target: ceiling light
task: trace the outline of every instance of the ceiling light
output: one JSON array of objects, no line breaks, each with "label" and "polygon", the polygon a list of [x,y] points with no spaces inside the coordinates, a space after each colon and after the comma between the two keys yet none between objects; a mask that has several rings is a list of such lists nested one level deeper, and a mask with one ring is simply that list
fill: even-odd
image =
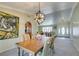
[{"label": "ceiling light", "polygon": [[35,18],[34,21],[35,19],[38,23],[38,24],[42,23],[45,19],[45,17],[43,13],[41,12],[40,7],[40,1],[39,4],[39,11],[35,14]]}]

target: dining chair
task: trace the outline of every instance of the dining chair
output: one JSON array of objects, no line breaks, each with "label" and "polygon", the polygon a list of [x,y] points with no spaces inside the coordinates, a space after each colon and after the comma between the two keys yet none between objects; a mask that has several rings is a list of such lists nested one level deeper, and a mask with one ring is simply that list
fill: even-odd
[{"label": "dining chair", "polygon": [[30,35],[28,34],[23,34],[23,40],[30,40]]},{"label": "dining chair", "polygon": [[[22,37],[23,41],[28,40],[30,40],[30,35],[28,34],[23,34],[23,39]],[[28,51],[24,52],[26,51],[22,50],[22,56],[23,56],[27,53],[28,55]]]},{"label": "dining chair", "polygon": [[54,47],[54,42],[55,38],[54,37],[50,37],[48,40],[47,39],[45,43],[44,41],[44,46],[42,52],[39,52],[38,55],[45,56],[53,56],[54,52],[55,54]]},{"label": "dining chair", "polygon": [[34,37],[38,40],[39,40],[43,39],[41,38],[41,34],[38,34]]}]

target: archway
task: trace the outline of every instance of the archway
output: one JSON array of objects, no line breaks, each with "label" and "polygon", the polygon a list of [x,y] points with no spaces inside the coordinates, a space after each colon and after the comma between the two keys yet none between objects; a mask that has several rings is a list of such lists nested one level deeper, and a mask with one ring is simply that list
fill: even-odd
[{"label": "archway", "polygon": [[25,34],[29,34],[31,39],[32,35],[32,26],[31,21],[30,23],[29,21],[25,23]]}]

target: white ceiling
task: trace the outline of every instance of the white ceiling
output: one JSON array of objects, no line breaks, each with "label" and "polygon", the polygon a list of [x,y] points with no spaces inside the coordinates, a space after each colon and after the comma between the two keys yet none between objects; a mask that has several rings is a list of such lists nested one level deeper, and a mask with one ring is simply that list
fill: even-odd
[{"label": "white ceiling", "polygon": [[[11,8],[19,11],[32,14],[37,12],[39,8],[38,7],[38,2],[0,2],[0,6],[3,6]],[[41,7],[40,5],[41,9],[41,11],[45,14],[53,13],[53,12],[66,9],[71,8],[73,7],[75,3],[73,2],[42,2],[40,3]]]}]

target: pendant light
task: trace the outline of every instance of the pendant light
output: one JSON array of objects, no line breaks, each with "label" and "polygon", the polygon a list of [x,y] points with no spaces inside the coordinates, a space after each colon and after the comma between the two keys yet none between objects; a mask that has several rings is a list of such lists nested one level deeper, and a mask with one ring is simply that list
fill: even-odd
[{"label": "pendant light", "polygon": [[44,15],[41,11],[40,6],[40,1],[39,4],[39,9],[37,13],[35,15],[35,19],[33,20],[36,20],[38,24],[42,23],[45,19],[44,20]]}]

